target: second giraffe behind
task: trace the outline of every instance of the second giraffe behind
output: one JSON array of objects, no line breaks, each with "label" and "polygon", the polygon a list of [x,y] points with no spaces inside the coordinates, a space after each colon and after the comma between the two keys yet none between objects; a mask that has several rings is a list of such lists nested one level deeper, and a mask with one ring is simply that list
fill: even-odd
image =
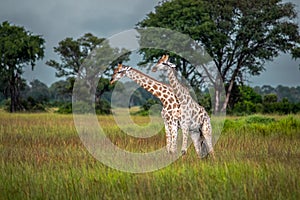
[{"label": "second giraffe behind", "polygon": [[209,115],[208,114],[203,107],[198,104],[191,96],[188,89],[181,84],[175,75],[175,71],[176,65],[168,61],[169,55],[163,55],[156,65],[153,67],[152,71],[155,72],[158,70],[167,70],[170,84],[180,105],[181,115],[179,120],[180,124],[185,140],[182,145],[182,154],[186,154],[188,141],[187,140],[189,132],[195,148],[195,149],[199,157],[203,157],[206,156],[206,152],[203,152],[202,136],[204,140],[208,152],[214,159],[214,152],[212,142],[212,129]]}]

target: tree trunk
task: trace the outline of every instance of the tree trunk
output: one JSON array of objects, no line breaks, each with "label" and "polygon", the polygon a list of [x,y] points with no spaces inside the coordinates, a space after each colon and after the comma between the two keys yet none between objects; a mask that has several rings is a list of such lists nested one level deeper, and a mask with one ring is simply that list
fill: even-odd
[{"label": "tree trunk", "polygon": [[227,111],[226,110],[227,106],[229,102],[230,97],[234,82],[234,79],[232,79],[227,90],[226,97],[222,107],[221,112]]},{"label": "tree trunk", "polygon": [[14,72],[13,71],[11,75],[10,79],[11,78],[9,87],[11,100],[10,107],[10,112],[14,113],[14,112],[18,111],[21,107],[19,99],[20,97],[19,92],[18,81],[18,76],[15,76]]},{"label": "tree trunk", "polygon": [[10,106],[10,111],[11,113],[16,112],[16,99],[15,90],[14,81],[11,81],[10,86],[10,95],[11,99]]},{"label": "tree trunk", "polygon": [[220,97],[220,92],[216,86],[215,91],[215,97],[214,108],[213,113],[216,114],[219,112],[220,102],[219,103]]},{"label": "tree trunk", "polygon": [[219,114],[221,112],[220,108],[222,104],[222,99],[223,101],[222,95],[223,97],[225,92],[224,87],[223,80],[219,74],[214,81],[213,83],[214,87],[214,96],[215,94],[214,98],[213,107],[214,105],[213,109],[214,107],[213,113],[215,114]]},{"label": "tree trunk", "polygon": [[235,79],[238,74],[241,67],[241,62],[242,64],[241,60],[243,59],[240,59],[235,70],[234,71],[231,77],[228,88],[226,92],[226,97],[222,107],[221,112],[225,112],[228,104],[229,102],[229,101],[233,87]]}]

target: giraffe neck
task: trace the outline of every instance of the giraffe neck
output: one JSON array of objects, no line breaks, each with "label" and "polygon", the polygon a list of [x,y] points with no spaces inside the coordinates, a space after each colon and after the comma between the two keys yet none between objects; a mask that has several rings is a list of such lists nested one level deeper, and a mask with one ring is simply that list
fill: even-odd
[{"label": "giraffe neck", "polygon": [[174,68],[169,68],[168,71],[168,76],[171,87],[172,87],[175,94],[179,102],[183,102],[187,97],[188,99],[190,95],[188,90],[182,85],[176,76],[176,73]]},{"label": "giraffe neck", "polygon": [[164,105],[166,102],[166,98],[165,98],[163,93],[162,90],[166,90],[167,91],[171,89],[166,85],[150,77],[135,69],[132,68],[126,72],[126,76],[134,81],[143,88],[155,96],[160,99],[160,100]]}]

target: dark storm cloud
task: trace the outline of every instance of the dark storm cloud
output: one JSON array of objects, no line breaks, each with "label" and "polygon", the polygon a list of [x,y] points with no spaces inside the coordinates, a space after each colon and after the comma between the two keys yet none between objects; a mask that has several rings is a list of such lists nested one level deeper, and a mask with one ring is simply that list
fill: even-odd
[{"label": "dark storm cloud", "polygon": [[84,1],[74,0],[53,0],[49,1],[41,0],[10,0],[10,1],[0,1],[0,22],[7,21],[13,24],[22,26],[34,34],[42,35],[46,41],[46,54],[44,60],[37,63],[37,67],[34,71],[26,70],[24,76],[30,80],[37,78],[43,81],[49,85],[56,80],[54,74],[54,70],[44,64],[46,60],[53,59],[57,57],[53,52],[53,47],[57,46],[58,42],[68,37],[78,38],[88,32],[90,32],[99,37],[108,37],[121,31],[133,28],[137,22],[145,17],[154,7],[159,0],[88,0]]},{"label": "dark storm cloud", "polygon": [[[7,1],[3,0],[0,3],[0,23],[6,20],[13,24],[23,26],[32,33],[42,35],[46,41],[46,54],[44,60],[38,62],[36,68],[33,72],[28,68],[24,75],[29,81],[33,79],[39,79],[49,85],[57,80],[54,74],[54,70],[43,63],[50,59],[57,59],[57,55],[54,54],[53,47],[57,46],[58,42],[68,37],[78,38],[88,32],[90,32],[99,37],[109,37],[122,31],[130,29],[134,27],[136,23],[143,19],[157,4],[160,0],[88,0],[84,1],[76,0],[11,0]],[[279,83],[293,85],[300,85],[300,71],[298,70],[300,61],[292,61],[289,55],[283,55],[271,62],[266,63],[266,71],[259,77],[250,78],[251,85],[273,84],[275,85]],[[289,0],[296,5],[296,10],[300,13],[300,2],[297,0]],[[300,17],[297,22],[300,23]]]}]

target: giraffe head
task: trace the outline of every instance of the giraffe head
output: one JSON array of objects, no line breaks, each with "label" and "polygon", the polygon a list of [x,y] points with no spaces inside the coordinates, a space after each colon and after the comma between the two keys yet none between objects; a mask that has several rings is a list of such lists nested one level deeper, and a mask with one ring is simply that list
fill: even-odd
[{"label": "giraffe head", "polygon": [[176,68],[176,65],[168,61],[169,56],[167,55],[163,55],[159,61],[157,63],[152,69],[152,72],[156,72],[158,70],[168,70],[170,68]]},{"label": "giraffe head", "polygon": [[131,67],[123,65],[119,63],[117,68],[115,69],[111,79],[110,82],[110,84],[112,84],[120,79],[125,76],[127,71],[131,69]]}]

